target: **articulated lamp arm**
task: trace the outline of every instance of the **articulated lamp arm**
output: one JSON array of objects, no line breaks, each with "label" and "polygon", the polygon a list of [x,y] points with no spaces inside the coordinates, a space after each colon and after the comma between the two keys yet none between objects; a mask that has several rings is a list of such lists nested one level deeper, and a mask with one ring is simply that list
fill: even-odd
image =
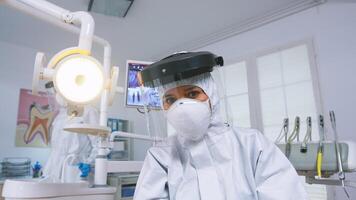
[{"label": "articulated lamp arm", "polygon": [[[94,33],[95,23],[92,17],[89,13],[81,11],[77,12],[72,12],[44,0],[3,0],[6,4],[18,10],[23,11],[33,16],[39,17],[43,19],[49,16],[57,19],[57,23],[63,23],[72,24],[76,25],[81,26],[78,47],[83,50],[90,52],[91,50]],[[56,22],[52,18],[51,22],[52,24]]]},{"label": "articulated lamp arm", "polygon": [[[44,21],[57,26],[67,31],[74,33],[79,34],[79,40],[78,47],[83,50],[90,52],[92,47],[92,41],[96,42],[102,46],[103,46],[104,50],[103,64],[104,68],[105,79],[108,80],[110,76],[111,62],[111,46],[109,42],[99,37],[94,35],[95,22],[92,17],[89,13],[80,11],[78,12],[72,12],[44,0],[0,0],[0,2],[4,3],[9,6]],[[101,97],[100,114],[100,125],[106,126],[107,114],[107,109],[109,98],[109,94],[107,86],[104,92],[103,92]],[[80,25],[80,29],[76,26]],[[115,85],[110,87],[116,87]]]}]

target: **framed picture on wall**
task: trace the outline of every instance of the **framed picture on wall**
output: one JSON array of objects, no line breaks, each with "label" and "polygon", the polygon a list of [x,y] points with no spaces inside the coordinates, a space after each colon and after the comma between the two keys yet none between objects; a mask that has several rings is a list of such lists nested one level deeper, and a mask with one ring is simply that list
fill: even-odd
[{"label": "framed picture on wall", "polygon": [[58,113],[58,107],[55,100],[54,96],[50,96],[46,93],[39,93],[39,95],[33,95],[31,90],[25,89],[20,89],[19,103],[18,110],[16,129],[15,145],[19,147],[49,147],[52,123],[54,119]]}]

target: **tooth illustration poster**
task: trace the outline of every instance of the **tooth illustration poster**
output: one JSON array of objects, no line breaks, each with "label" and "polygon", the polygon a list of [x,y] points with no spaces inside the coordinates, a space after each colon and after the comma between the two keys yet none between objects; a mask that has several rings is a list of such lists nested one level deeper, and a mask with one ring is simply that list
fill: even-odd
[{"label": "tooth illustration poster", "polygon": [[39,95],[33,95],[30,90],[25,89],[21,89],[20,92],[18,112],[17,119],[16,134],[16,138],[15,142],[16,146],[23,147],[49,147],[51,129],[53,120],[58,113],[58,107],[53,96],[50,96],[46,93],[39,93]]}]

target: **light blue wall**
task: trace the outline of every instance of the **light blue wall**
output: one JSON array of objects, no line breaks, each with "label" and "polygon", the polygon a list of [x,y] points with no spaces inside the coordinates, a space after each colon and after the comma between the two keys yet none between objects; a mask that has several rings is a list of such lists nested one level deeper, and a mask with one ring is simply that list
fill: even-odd
[{"label": "light blue wall", "polygon": [[[356,23],[356,3],[351,1],[332,1],[322,5],[296,14],[244,33],[218,42],[198,50],[208,50],[220,55],[224,56],[227,62],[242,58],[246,56],[292,43],[307,39],[313,39],[316,55],[316,59],[318,70],[319,82],[323,104],[323,109],[326,114],[328,110],[335,110],[337,121],[338,131],[342,140],[349,140],[356,141],[355,112],[356,114],[356,94],[355,90],[356,84]],[[342,190],[339,186],[333,195],[336,200],[341,200],[346,199]],[[356,198],[356,190],[350,190],[352,198]],[[351,180],[356,181],[356,175],[347,175]],[[328,135],[332,135],[329,128]]]},{"label": "light blue wall", "polygon": [[32,76],[34,59],[36,54],[36,50],[7,43],[0,42],[0,71],[1,69],[0,78],[0,119],[0,159],[7,157],[30,157],[34,161],[39,161],[43,164],[47,159],[49,152],[49,148],[33,148],[15,147],[15,142],[16,126],[18,106],[20,88],[31,89]]}]

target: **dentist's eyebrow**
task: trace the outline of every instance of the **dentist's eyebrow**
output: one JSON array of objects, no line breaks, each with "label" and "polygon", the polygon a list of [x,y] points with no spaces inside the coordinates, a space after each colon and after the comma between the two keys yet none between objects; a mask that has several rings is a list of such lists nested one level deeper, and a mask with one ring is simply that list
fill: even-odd
[{"label": "dentist's eyebrow", "polygon": [[163,98],[165,98],[174,97],[174,96],[170,94],[166,94],[166,96],[165,94]]},{"label": "dentist's eyebrow", "polygon": [[191,86],[189,87],[184,89],[190,91],[196,89],[201,89],[199,87],[195,86]]}]

